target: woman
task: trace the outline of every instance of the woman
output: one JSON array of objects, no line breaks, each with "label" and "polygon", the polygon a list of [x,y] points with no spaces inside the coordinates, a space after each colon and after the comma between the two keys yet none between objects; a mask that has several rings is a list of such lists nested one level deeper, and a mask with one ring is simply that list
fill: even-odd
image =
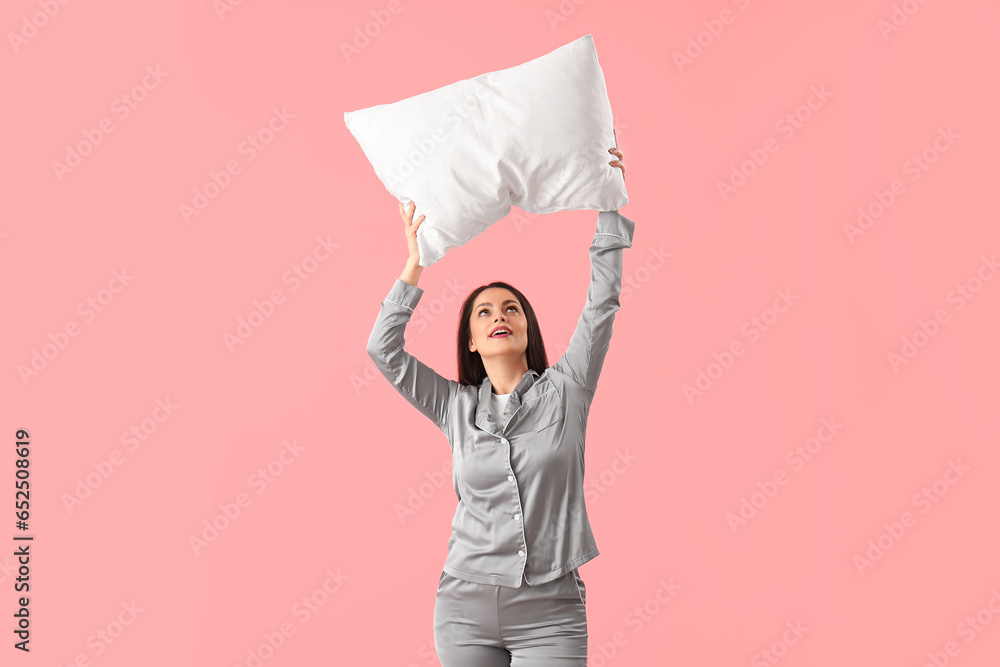
[{"label": "woman", "polygon": [[[407,210],[399,204],[410,255],[405,268],[382,304],[366,349],[378,368],[403,397],[443,431],[453,452],[453,485],[459,501],[453,521],[448,556],[439,580],[434,615],[434,644],[443,667],[545,666],[553,665],[585,667],[587,653],[586,590],[577,568],[599,554],[586,513],[583,488],[586,421],[610,341],[621,286],[622,250],[631,246],[635,223],[614,211],[600,211],[591,251],[591,278],[586,303],[565,354],[550,368],[535,313],[522,293],[503,281],[476,288],[462,304],[458,333],[458,382],[444,378],[404,350],[404,329],[424,290],[416,287],[421,271],[416,233],[425,216],[413,221],[415,202]],[[625,173],[621,150],[609,149],[618,159],[608,163]]]}]

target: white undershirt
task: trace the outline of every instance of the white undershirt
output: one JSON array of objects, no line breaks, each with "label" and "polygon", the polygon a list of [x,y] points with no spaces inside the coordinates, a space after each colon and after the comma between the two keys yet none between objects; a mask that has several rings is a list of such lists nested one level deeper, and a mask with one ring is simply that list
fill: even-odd
[{"label": "white undershirt", "polygon": [[492,418],[497,427],[502,430],[502,416],[509,397],[512,393],[502,394],[496,394],[491,389],[491,412]]}]

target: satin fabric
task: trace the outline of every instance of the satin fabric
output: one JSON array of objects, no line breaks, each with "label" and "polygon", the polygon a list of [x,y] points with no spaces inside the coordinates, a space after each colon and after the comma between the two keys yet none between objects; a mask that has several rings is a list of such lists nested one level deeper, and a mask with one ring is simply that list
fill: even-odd
[{"label": "satin fabric", "polygon": [[[568,346],[558,361],[540,373],[530,367],[512,391],[498,420],[491,418],[492,384],[487,375],[478,386],[464,385],[442,376],[407,351],[403,334],[424,290],[397,278],[383,303],[366,348],[378,369],[405,400],[434,422],[446,437],[452,451],[452,481],[458,502],[453,519],[444,572],[472,583],[519,587],[525,582],[533,586],[556,580],[600,554],[586,511],[584,479],[587,422],[605,358],[610,347],[615,314],[619,310],[624,249],[632,246],[635,223],[616,211],[600,211],[590,251],[591,277],[584,306]],[[388,452],[410,445],[406,438],[378,445]],[[617,443],[601,442],[603,450]]]},{"label": "satin fabric", "polygon": [[442,572],[439,582],[434,613],[434,635],[435,647],[442,667],[541,667],[551,665],[559,667],[586,667],[588,640],[586,609],[586,588],[576,568],[563,576],[543,584],[529,586],[524,583],[518,588],[469,582]]}]

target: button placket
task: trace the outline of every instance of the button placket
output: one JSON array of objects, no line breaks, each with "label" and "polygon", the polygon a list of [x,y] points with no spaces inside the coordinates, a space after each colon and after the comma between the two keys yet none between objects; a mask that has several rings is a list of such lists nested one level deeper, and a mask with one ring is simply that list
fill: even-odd
[{"label": "button placket", "polygon": [[[518,513],[515,516],[515,520],[518,522],[520,529],[522,545],[526,548],[526,538],[524,534],[524,526],[520,519],[523,509],[520,504],[520,499],[515,479],[513,474],[508,474],[508,481],[514,481],[514,493],[517,504]],[[507,453],[508,470],[512,471],[512,465],[510,461],[510,449],[508,445]],[[525,556],[525,549],[518,549],[518,556],[524,558]],[[504,444],[509,444],[505,439],[504,440]]]}]

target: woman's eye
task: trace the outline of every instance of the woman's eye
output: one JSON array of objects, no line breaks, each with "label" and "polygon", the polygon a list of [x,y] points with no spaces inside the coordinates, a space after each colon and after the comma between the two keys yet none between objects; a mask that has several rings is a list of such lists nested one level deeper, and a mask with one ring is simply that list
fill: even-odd
[{"label": "woman's eye", "polygon": [[[484,308],[478,312],[478,315],[482,315],[488,312],[488,311],[489,310]],[[508,311],[509,310],[513,309],[516,313],[517,311],[517,307],[513,305],[509,306],[508,307]]]}]

